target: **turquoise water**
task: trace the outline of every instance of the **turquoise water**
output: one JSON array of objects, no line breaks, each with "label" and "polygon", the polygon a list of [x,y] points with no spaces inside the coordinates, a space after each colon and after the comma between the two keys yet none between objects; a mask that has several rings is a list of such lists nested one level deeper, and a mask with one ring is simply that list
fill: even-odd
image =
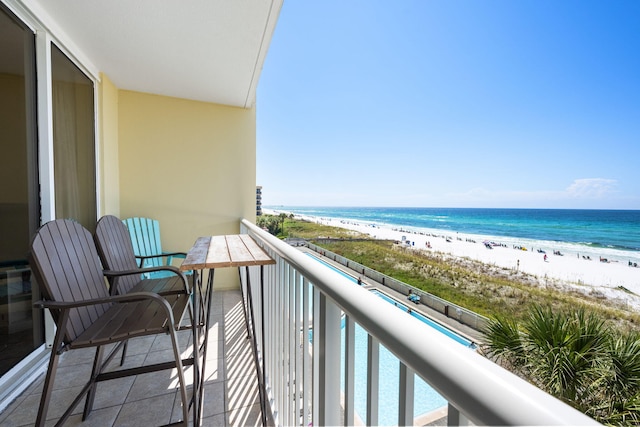
[{"label": "turquoise water", "polygon": [[437,232],[451,235],[457,233],[483,236],[510,244],[522,243],[527,246],[544,248],[548,251],[555,250],[570,254],[588,254],[625,262],[632,261],[640,264],[640,210],[572,210],[550,209],[492,209],[458,208],[389,208],[301,207],[287,207],[279,206],[272,209],[296,214],[370,224],[405,230],[409,232]]},{"label": "turquoise water", "polygon": [[553,209],[487,209],[465,208],[374,208],[356,207],[352,208],[338,207],[272,207],[275,209],[304,215],[362,221],[404,227],[427,228],[481,235],[528,238],[526,239],[577,243],[593,247],[610,248],[633,251],[640,251],[640,210],[575,210]]},{"label": "turquoise water", "polygon": [[[379,355],[379,402],[378,425],[385,426],[397,425],[398,417],[399,373],[399,360],[381,344]],[[365,415],[367,411],[366,393],[367,389],[367,349],[368,333],[356,324],[355,334],[354,393],[354,401],[355,411],[366,423]],[[416,376],[414,384],[414,417],[424,415],[447,405],[447,401],[424,381]],[[343,355],[341,367],[343,373],[345,369]],[[344,344],[345,335],[343,327],[342,338]],[[342,377],[342,388],[344,391],[344,377]],[[461,347],[462,352],[467,350]]]}]

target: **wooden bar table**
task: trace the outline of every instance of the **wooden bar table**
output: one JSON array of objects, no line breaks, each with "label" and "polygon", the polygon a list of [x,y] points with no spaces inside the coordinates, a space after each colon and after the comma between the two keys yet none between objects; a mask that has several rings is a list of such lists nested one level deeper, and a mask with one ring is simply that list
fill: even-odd
[{"label": "wooden bar table", "polygon": [[[252,340],[253,355],[257,373],[263,425],[266,425],[266,417],[264,333],[264,298],[262,293],[264,284],[264,266],[276,263],[247,233],[239,235],[227,235],[199,237],[181,265],[179,270],[186,271],[193,270],[194,315],[195,319],[194,336],[194,367],[197,379],[194,385],[194,425],[199,427],[202,414],[202,404],[204,396],[204,386],[203,381],[205,369],[211,310],[214,272],[216,268],[239,267],[240,277],[243,266],[246,270],[246,301],[241,278],[241,289],[245,321],[249,336]],[[262,363],[263,369],[260,368],[255,330],[255,317],[249,270],[250,266],[260,266],[261,311]],[[209,269],[206,290],[202,285],[202,273],[203,269]],[[204,329],[204,339],[200,350],[200,329]],[[198,368],[200,351],[202,351],[202,367]]]}]

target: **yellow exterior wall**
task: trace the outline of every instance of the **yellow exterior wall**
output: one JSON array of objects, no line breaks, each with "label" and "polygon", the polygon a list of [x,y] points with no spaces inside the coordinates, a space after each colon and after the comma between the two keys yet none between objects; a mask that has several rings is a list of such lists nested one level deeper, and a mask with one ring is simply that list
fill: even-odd
[{"label": "yellow exterior wall", "polygon": [[[120,218],[137,216],[154,218],[160,221],[163,250],[168,251],[187,251],[199,236],[238,233],[240,221],[243,217],[255,222],[256,121],[254,109],[245,109],[129,91],[120,91],[118,95],[118,122],[120,201]],[[237,271],[216,272],[216,289],[238,287]]]},{"label": "yellow exterior wall", "polygon": [[102,74],[98,92],[99,132],[98,145],[99,149],[98,164],[98,184],[100,191],[100,196],[98,212],[100,216],[108,214],[120,216],[120,208],[119,162],[118,125],[118,89],[109,79],[106,75]]}]

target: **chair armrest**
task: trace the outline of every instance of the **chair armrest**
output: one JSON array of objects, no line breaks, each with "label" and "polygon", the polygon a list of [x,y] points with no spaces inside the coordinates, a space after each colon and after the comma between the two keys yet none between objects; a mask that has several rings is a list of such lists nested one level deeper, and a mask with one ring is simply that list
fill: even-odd
[{"label": "chair armrest", "polygon": [[124,270],[114,271],[116,270],[103,270],[103,274],[107,277],[116,277],[128,275],[134,275],[147,273],[159,271],[169,271],[175,274],[180,277],[183,282],[186,293],[190,293],[188,282],[186,275],[176,267],[172,266],[160,266],[156,267],[149,267],[136,269]]},{"label": "chair armrest", "polygon": [[172,311],[170,306],[166,299],[159,295],[152,292],[135,292],[127,294],[117,295],[101,298],[76,301],[57,301],[41,300],[37,301],[33,304],[34,308],[60,310],[67,310],[74,308],[110,303],[121,303],[138,302],[144,300],[152,300],[159,304],[165,312],[172,325],[175,324]]},{"label": "chair armrest", "polygon": [[171,265],[172,261],[172,257],[185,259],[187,254],[184,252],[164,252],[160,254],[146,255],[135,255],[136,258],[139,259],[139,266],[141,267],[144,265],[144,261],[148,259],[157,258],[166,258],[166,265]]},{"label": "chair armrest", "polygon": [[186,258],[187,253],[185,252],[163,252],[162,255],[163,256],[175,257],[180,258]]}]

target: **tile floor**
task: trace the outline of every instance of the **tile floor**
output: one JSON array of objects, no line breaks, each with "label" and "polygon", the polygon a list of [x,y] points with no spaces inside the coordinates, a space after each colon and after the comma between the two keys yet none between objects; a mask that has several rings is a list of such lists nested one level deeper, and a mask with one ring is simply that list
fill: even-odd
[{"label": "tile floor", "polygon": [[[205,376],[205,395],[202,426],[257,426],[261,424],[261,416],[255,367],[245,325],[240,291],[215,291]],[[94,409],[86,421],[82,422],[83,401],[79,404],[64,426],[129,426],[142,427],[167,424],[181,419],[181,402],[178,391],[176,378],[168,370],[155,373],[103,382],[98,385]],[[61,360],[47,417],[47,425],[54,425],[85,382],[90,372],[94,351],[81,349],[65,353]],[[43,376],[33,384],[0,415],[0,426],[32,426],[35,421],[44,380]],[[130,367],[173,359],[169,336],[136,338],[130,342],[125,365]],[[191,331],[181,331],[180,336],[181,346],[187,355],[191,353]],[[192,373],[190,369],[186,372],[187,383],[191,385]],[[111,363],[115,365],[120,361],[117,356]]]}]

